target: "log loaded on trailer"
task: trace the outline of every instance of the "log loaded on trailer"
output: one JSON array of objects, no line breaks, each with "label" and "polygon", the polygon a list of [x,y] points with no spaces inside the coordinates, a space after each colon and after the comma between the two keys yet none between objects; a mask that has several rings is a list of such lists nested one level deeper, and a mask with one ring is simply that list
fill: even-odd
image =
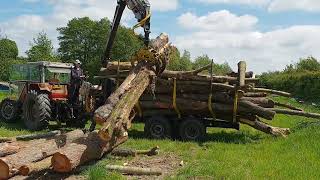
[{"label": "log loaded on trailer", "polygon": [[[210,64],[197,70],[191,71],[170,71],[166,70],[157,77],[152,78],[149,88],[145,91],[136,105],[133,114],[139,119],[144,121],[145,125],[144,131],[147,137],[159,139],[166,138],[177,137],[183,140],[201,140],[206,136],[206,127],[211,127],[230,128],[239,130],[241,123],[246,124],[256,129],[275,136],[286,136],[290,133],[290,129],[284,128],[272,127],[259,119],[273,120],[276,113],[283,114],[297,115],[318,118],[320,117],[318,114],[307,113],[299,109],[286,104],[282,104],[274,101],[267,98],[267,94],[274,94],[287,97],[290,97],[290,93],[260,88],[255,88],[254,85],[259,79],[247,77],[246,68],[246,63],[243,61],[238,63],[238,70],[237,77],[209,75],[212,65]],[[95,78],[114,80],[114,84],[121,84],[128,75],[132,67],[130,62],[109,62],[108,67],[101,70],[101,75]],[[277,109],[276,106],[288,109]]]}]

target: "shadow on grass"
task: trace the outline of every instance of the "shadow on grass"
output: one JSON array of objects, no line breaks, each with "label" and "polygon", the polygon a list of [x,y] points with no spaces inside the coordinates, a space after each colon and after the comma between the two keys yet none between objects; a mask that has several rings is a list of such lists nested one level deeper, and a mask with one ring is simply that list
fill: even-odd
[{"label": "shadow on grass", "polygon": [[[245,144],[254,143],[264,138],[261,135],[257,134],[251,134],[247,132],[239,132],[241,131],[235,132],[231,132],[219,131],[221,132],[217,132],[211,133],[213,132],[208,133],[205,139],[206,140],[204,140],[200,142],[196,142],[201,146],[207,142],[219,142],[233,144]],[[129,130],[129,137],[136,140],[142,139],[146,139],[143,131],[132,129],[133,130]],[[175,140],[179,140],[178,138],[174,138]]]},{"label": "shadow on grass", "polygon": [[313,121],[309,122],[302,122],[298,123],[298,125],[292,129],[295,131],[304,129],[316,126],[319,126],[320,128],[320,121]]}]

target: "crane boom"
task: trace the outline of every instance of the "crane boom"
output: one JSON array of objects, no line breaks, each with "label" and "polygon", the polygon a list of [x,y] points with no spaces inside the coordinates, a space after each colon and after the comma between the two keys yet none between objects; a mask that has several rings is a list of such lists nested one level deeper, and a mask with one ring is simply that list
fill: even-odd
[{"label": "crane boom", "polygon": [[110,35],[109,35],[107,43],[105,52],[102,58],[102,62],[103,66],[106,66],[110,60],[111,56],[111,52],[117,32],[125,7],[128,6],[129,9],[132,10],[135,16],[139,23],[134,27],[138,27],[140,26],[144,28],[144,42],[146,46],[148,46],[150,39],[149,41],[150,27],[150,3],[146,0],[118,0],[112,25]]}]

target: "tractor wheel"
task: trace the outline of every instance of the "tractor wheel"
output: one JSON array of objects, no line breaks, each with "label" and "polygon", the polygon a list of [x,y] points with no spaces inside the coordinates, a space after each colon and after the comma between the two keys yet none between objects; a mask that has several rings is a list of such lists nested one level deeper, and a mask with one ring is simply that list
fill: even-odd
[{"label": "tractor wheel", "polygon": [[7,123],[13,123],[17,121],[19,116],[18,105],[18,103],[16,101],[8,99],[4,99],[1,103],[0,106],[0,119],[3,121]]},{"label": "tractor wheel", "polygon": [[24,123],[27,128],[34,131],[41,130],[47,127],[48,123],[51,118],[51,109],[50,100],[47,94],[37,94],[37,92],[33,91],[32,91],[27,94],[25,101],[23,105],[24,119]]},{"label": "tractor wheel", "polygon": [[154,139],[162,139],[171,138],[172,136],[172,128],[171,124],[167,118],[160,116],[155,116],[153,117],[152,117],[145,122],[144,132],[146,137]]},{"label": "tractor wheel", "polygon": [[179,127],[179,132],[180,138],[184,141],[203,141],[206,135],[206,128],[203,122],[199,120],[192,118],[188,118],[184,120],[183,121]]}]

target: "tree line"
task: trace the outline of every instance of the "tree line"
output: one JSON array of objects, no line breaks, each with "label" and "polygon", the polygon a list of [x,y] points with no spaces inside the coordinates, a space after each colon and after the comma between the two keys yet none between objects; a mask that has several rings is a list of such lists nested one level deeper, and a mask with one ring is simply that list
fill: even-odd
[{"label": "tree line", "polygon": [[309,58],[304,58],[299,60],[299,62],[292,64],[287,65],[283,71],[270,72],[264,73],[259,77],[261,85],[270,88],[291,92],[295,97],[300,98],[305,100],[320,101],[320,63],[316,58],[312,57],[307,57]]},{"label": "tree line", "polygon": [[[78,59],[83,63],[84,70],[88,72],[91,77],[97,74],[101,66],[101,57],[104,52],[108,36],[110,32],[112,22],[106,18],[96,21],[84,16],[83,18],[74,18],[68,22],[66,26],[57,28],[59,34],[58,39],[59,45],[59,49],[54,49],[52,41],[50,40],[45,32],[39,32],[30,44],[30,48],[25,53],[26,57],[22,57],[18,56],[18,48],[16,42],[5,37],[0,37],[0,81],[8,81],[9,77],[10,67],[14,64],[41,61],[72,62]],[[120,26],[115,41],[111,56],[112,60],[128,61],[133,54],[143,47],[143,37],[140,35],[136,35],[132,29],[124,26]],[[210,58],[206,55],[200,56],[192,60],[190,53],[191,52],[185,51],[182,54],[177,48],[173,47],[170,53],[170,64],[168,65],[168,69],[173,70],[192,70],[211,63]],[[231,68],[227,63],[221,64],[213,64],[214,73],[218,75],[223,75],[231,72]]]}]

